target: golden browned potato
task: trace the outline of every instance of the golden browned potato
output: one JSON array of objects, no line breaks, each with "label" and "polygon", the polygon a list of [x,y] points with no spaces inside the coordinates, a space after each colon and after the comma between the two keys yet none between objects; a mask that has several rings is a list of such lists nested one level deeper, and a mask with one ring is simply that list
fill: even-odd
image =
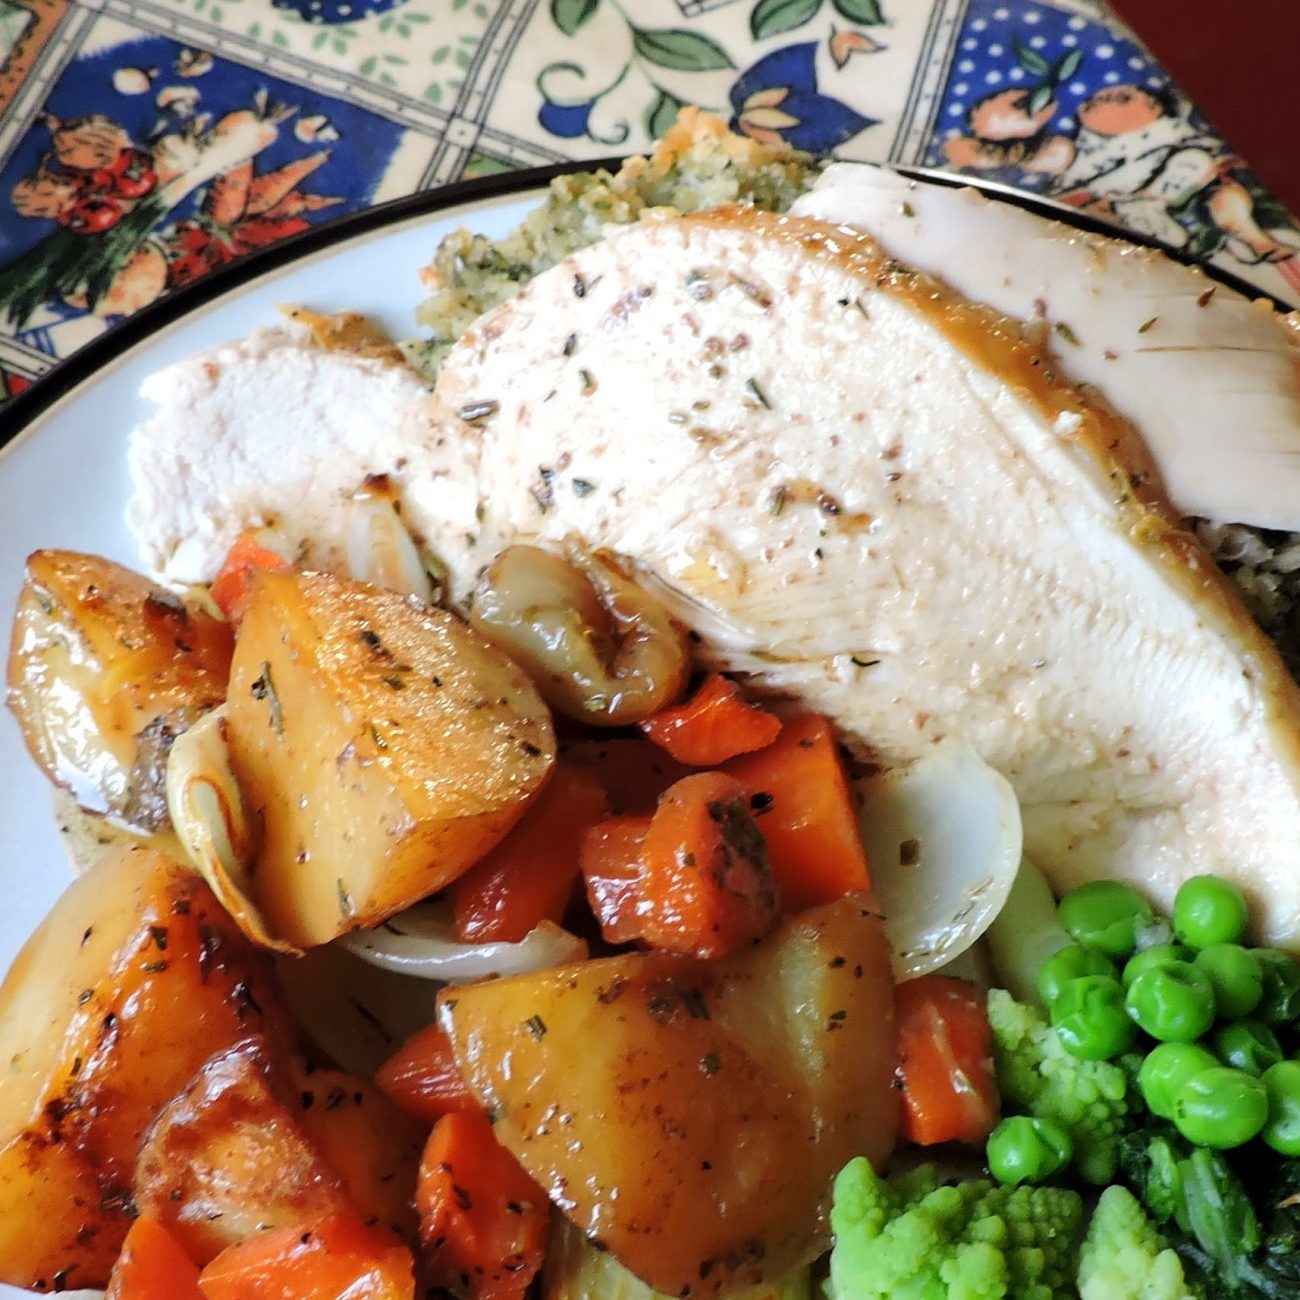
[{"label": "golden browned potato", "polygon": [[144,1136],[160,1110],[213,1054],[253,1033],[265,1031],[273,1042],[287,1039],[266,959],[244,940],[198,875],[148,849],[130,849],[104,859],[72,883],[14,963],[0,988],[0,1061],[5,1062],[0,1094],[0,1280],[20,1286],[66,1289],[104,1284],[129,1223],[132,1173]]},{"label": "golden browned potato", "polygon": [[15,616],[8,664],[9,704],[21,726],[29,751],[53,781],[68,789],[85,808],[114,814],[148,832],[167,824],[163,777],[170,740],[225,696],[232,645],[231,628],[135,573],[100,557],[65,551],[38,551],[31,555]]},{"label": "golden browned potato", "polygon": [[376,923],[452,881],[503,837],[541,788],[554,762],[555,742],[549,714],[532,684],[504,655],[456,617],[387,591],[324,575],[265,571],[256,577],[238,635],[229,691],[227,738],[234,775],[262,824],[262,845],[251,879],[252,898],[273,934],[299,948],[319,944],[351,929]]},{"label": "golden browned potato", "polygon": [[261,1231],[309,1222],[353,1208],[342,1182],[297,1122],[296,1108],[276,1094],[271,1057],[264,1042],[254,1036],[220,1052],[208,1061],[184,1090],[162,1108],[145,1141],[134,1169],[133,1196],[138,1210],[162,1222],[197,1264],[205,1265],[224,1248]]},{"label": "golden browned potato", "polygon": [[711,964],[665,954],[633,954],[445,991],[440,1008],[462,1070],[477,1098],[498,1116],[497,1134],[577,1226],[658,1292],[699,1297],[783,1277],[825,1248],[832,1178],[849,1158],[863,1154],[879,1165],[892,1149],[897,1128],[896,1060],[890,951],[880,918],[866,895],[855,895],[789,919],[757,946]]},{"label": "golden browned potato", "polygon": [[329,1166],[337,1173],[351,1200],[363,1218],[392,1226],[399,1234],[414,1242],[419,1227],[414,1202],[420,1159],[429,1129],[403,1112],[375,1086],[341,1070],[317,1068],[301,1078],[298,1085],[302,1108],[298,1114],[302,1128]]}]

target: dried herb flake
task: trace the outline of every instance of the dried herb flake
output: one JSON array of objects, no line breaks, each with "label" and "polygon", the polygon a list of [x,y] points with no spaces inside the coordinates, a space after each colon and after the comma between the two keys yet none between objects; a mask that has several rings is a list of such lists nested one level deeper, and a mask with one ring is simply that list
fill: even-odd
[{"label": "dried herb flake", "polygon": [[278,735],[283,735],[283,715],[280,701],[273,682],[269,662],[262,661],[260,675],[251,685],[250,692],[253,698],[267,702],[272,730]]},{"label": "dried herb flake", "polygon": [[458,412],[461,419],[468,423],[475,423],[483,421],[499,411],[499,402],[494,399],[484,399],[463,405]]}]

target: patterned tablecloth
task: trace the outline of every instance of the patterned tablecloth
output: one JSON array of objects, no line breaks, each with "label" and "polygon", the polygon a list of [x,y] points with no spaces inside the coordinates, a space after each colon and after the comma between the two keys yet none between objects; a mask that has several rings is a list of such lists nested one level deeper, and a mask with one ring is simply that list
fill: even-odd
[{"label": "patterned tablecloth", "polygon": [[690,101],[721,113],[741,132],[847,158],[933,165],[994,178],[1060,199],[1215,260],[1274,294],[1300,300],[1300,229],[1137,42],[1091,0],[0,0],[0,380],[12,394],[129,312],[249,252],[339,214],[470,175],[641,149]]}]

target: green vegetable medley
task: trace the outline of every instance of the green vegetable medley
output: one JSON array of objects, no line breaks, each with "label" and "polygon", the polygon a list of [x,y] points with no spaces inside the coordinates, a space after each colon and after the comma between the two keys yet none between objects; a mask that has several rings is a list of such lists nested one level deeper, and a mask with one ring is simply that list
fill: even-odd
[{"label": "green vegetable medley", "polygon": [[1004,1117],[989,1136],[984,1157],[991,1178],[942,1182],[932,1164],[886,1180],[859,1158],[843,1169],[834,1190],[829,1300],[1279,1300],[1300,1295],[1300,967],[1285,952],[1246,944],[1247,905],[1239,890],[1224,880],[1205,875],[1185,882],[1167,919],[1129,886],[1109,881],[1082,886],[1054,904],[1040,878],[1019,882],[988,940],[1001,987],[988,992],[987,1011]]}]

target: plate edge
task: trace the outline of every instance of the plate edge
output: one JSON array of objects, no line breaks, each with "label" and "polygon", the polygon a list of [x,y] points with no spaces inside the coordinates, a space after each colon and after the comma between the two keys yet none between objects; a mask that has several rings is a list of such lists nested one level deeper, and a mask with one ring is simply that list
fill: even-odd
[{"label": "plate edge", "polygon": [[404,196],[336,217],[243,257],[170,294],[118,322],[89,343],[59,361],[0,409],[0,456],[51,407],[116,359],[183,317],[243,285],[342,243],[421,217],[432,217],[447,209],[480,200],[501,198],[546,185],[555,177],[585,170],[616,169],[623,160],[617,157],[574,160],[459,181]]}]

